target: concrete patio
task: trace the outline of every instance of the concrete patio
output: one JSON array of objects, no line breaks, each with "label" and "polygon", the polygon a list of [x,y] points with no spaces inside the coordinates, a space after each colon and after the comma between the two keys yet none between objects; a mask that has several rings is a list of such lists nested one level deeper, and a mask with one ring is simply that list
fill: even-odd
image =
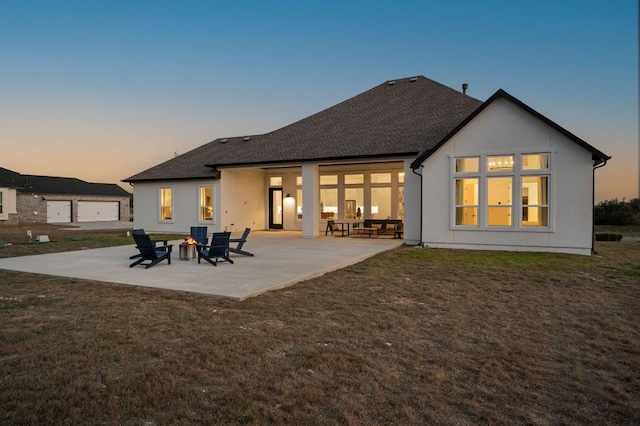
[{"label": "concrete patio", "polygon": [[324,237],[316,239],[303,239],[300,232],[278,231],[252,231],[244,248],[256,256],[252,257],[232,254],[233,265],[223,262],[216,267],[204,262],[179,260],[179,241],[174,241],[171,266],[163,262],[149,269],[139,266],[129,269],[129,256],[137,252],[133,245],[69,252],[0,259],[0,269],[132,285],[197,293],[240,300],[271,290],[285,287],[361,261],[376,254],[403,245],[401,240],[386,238]]}]

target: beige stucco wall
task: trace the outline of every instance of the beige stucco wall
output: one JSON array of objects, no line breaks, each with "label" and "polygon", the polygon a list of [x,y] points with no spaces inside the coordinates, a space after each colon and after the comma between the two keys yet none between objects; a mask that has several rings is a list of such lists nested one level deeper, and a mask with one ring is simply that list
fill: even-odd
[{"label": "beige stucco wall", "polygon": [[[592,187],[592,162],[590,153],[548,126],[506,100],[500,99],[490,105],[451,140],[424,162],[420,171],[424,175],[422,201],[423,217],[422,241],[426,246],[436,247],[563,252],[589,255],[591,249]],[[516,223],[512,229],[462,230],[453,226],[453,183],[451,171],[451,157],[466,155],[521,153],[550,152],[552,173],[549,188],[549,201],[551,208],[549,228],[531,228],[519,229]],[[514,209],[518,208],[518,202],[514,199]]]}]

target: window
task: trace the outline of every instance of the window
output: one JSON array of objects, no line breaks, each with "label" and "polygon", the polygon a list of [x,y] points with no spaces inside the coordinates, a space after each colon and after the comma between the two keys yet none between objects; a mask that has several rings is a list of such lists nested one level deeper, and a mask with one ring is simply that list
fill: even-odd
[{"label": "window", "polygon": [[549,186],[552,174],[550,153],[527,153],[464,157],[454,158],[452,163],[453,201],[454,210],[452,220],[453,226],[471,226],[482,229],[508,228],[517,229],[548,228],[550,224]]},{"label": "window", "polygon": [[333,219],[337,218],[338,210],[338,188],[321,188],[320,191],[321,218],[326,219]]},{"label": "window", "polygon": [[479,157],[472,157],[470,158],[460,158],[456,159],[456,165],[455,169],[457,173],[468,172],[479,172]]},{"label": "window", "polygon": [[302,176],[296,176],[296,187],[297,185],[296,194],[296,217],[298,220],[302,220],[303,216],[302,183]]},{"label": "window", "polygon": [[363,185],[364,183],[364,174],[345,174],[344,178],[345,180],[345,185]]},{"label": "window", "polygon": [[387,183],[385,184],[391,183],[391,173],[371,173],[371,184],[380,184]]},{"label": "window", "polygon": [[349,187],[344,189],[345,197],[345,219],[361,219],[363,215],[364,209],[364,187],[357,187],[349,188]]},{"label": "window", "polygon": [[320,175],[320,185],[337,185],[338,183],[338,175]]},{"label": "window", "polygon": [[199,220],[202,221],[213,221],[213,187],[200,187],[200,191],[199,200],[200,207],[199,209],[200,213]]},{"label": "window", "polygon": [[4,192],[0,191],[0,215],[3,214],[3,193]]},{"label": "window", "polygon": [[160,221],[168,221],[172,220],[172,188],[160,188]]},{"label": "window", "polygon": [[302,192],[302,188],[297,188],[296,191],[296,216],[298,220],[302,220],[303,216]]},{"label": "window", "polygon": [[512,177],[489,177],[487,180],[487,226],[511,226],[512,222]]},{"label": "window", "polygon": [[455,225],[478,226],[478,188],[479,178],[469,178],[465,179],[455,179]]},{"label": "window", "polygon": [[273,176],[269,178],[269,186],[274,187],[281,187],[282,185],[282,176]]}]

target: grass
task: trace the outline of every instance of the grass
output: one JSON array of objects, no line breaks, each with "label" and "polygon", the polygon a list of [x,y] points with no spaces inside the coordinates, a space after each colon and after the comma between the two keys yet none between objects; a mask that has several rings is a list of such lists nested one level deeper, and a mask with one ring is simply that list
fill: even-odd
[{"label": "grass", "polygon": [[[0,273],[0,424],[309,424],[375,425],[380,424],[640,424],[640,243],[624,241],[596,243],[597,256],[401,248],[318,278],[240,302],[183,293],[5,271]],[[73,235],[91,240],[93,234],[75,230]]]}]

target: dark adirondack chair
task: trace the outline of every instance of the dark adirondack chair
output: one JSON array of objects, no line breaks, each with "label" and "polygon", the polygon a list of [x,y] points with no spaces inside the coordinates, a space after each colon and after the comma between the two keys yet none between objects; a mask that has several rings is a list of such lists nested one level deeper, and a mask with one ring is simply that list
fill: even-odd
[{"label": "dark adirondack chair", "polygon": [[230,252],[239,254],[247,256],[255,256],[252,253],[242,250],[242,248],[247,239],[248,236],[251,229],[250,228],[246,228],[241,238],[234,239],[230,239],[229,242],[232,243],[236,243],[238,244],[234,247],[229,248]]},{"label": "dark adirondack chair", "polygon": [[190,236],[200,245],[206,246],[208,242],[207,231],[207,226],[192,226],[190,229]]},{"label": "dark adirondack chair", "polygon": [[212,239],[210,246],[204,246],[198,253],[198,263],[201,263],[201,258],[215,266],[221,259],[232,264],[234,263],[229,257],[229,241],[231,233],[229,232],[221,232],[219,233],[214,233]]},{"label": "dark adirondack chair", "polygon": [[166,259],[170,265],[171,263],[171,257],[172,245],[168,245],[156,246],[147,234],[140,230],[135,230],[132,234],[136,243],[136,247],[140,252],[139,258],[129,266],[132,267],[141,264],[145,266],[145,269],[149,268]]},{"label": "dark adirondack chair", "polygon": [[[168,242],[168,240],[151,240],[154,247],[156,247],[158,243],[162,243],[163,246],[167,246]],[[132,231],[132,235],[139,234],[143,235],[147,235],[144,229],[135,229]],[[140,253],[138,253],[131,256],[130,255],[130,259],[134,259],[138,258],[142,256]]]},{"label": "dark adirondack chair", "polygon": [[207,245],[208,243],[207,230],[207,226],[192,226],[190,229],[190,237],[194,239],[197,242],[196,251],[200,251],[202,247]]}]

